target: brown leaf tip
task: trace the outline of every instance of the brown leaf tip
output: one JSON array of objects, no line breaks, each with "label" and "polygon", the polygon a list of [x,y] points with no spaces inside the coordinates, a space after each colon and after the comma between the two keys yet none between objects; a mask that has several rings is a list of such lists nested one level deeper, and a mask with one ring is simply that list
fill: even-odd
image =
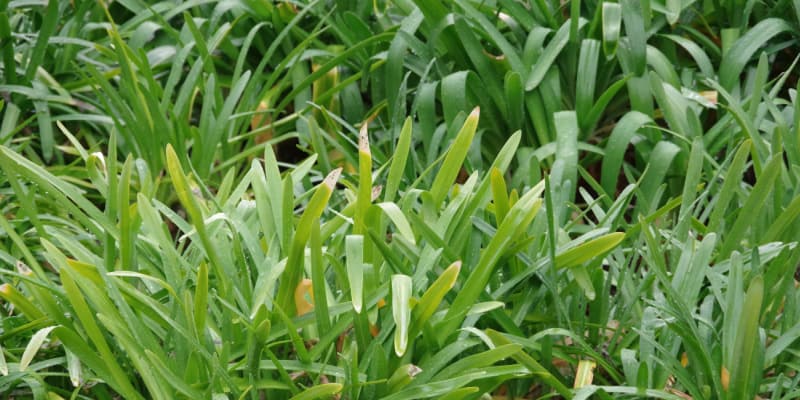
[{"label": "brown leaf tip", "polygon": [[359,151],[364,152],[370,155],[370,150],[368,132],[368,123],[364,122],[361,126],[359,133]]},{"label": "brown leaf tip", "polygon": [[342,167],[339,167],[328,174],[323,183],[327,186],[332,190],[335,188],[336,183],[337,183],[343,169]]},{"label": "brown leaf tip", "polygon": [[16,266],[17,270],[21,275],[30,276],[33,274],[32,270],[25,264],[21,261],[17,261]]},{"label": "brown leaf tip", "polygon": [[372,188],[371,198],[373,202],[374,201],[378,199],[382,191],[383,187],[382,185],[377,185]]}]

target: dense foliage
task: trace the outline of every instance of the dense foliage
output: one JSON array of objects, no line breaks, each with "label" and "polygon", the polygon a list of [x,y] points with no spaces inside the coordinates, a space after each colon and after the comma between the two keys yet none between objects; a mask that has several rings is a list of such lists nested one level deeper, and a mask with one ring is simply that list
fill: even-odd
[{"label": "dense foliage", "polygon": [[621,398],[706,399],[800,398],[800,292],[796,278],[800,257],[800,103],[797,99],[800,38],[800,0],[571,0],[362,0],[90,1],[0,0],[0,398],[69,399],[438,399]]}]

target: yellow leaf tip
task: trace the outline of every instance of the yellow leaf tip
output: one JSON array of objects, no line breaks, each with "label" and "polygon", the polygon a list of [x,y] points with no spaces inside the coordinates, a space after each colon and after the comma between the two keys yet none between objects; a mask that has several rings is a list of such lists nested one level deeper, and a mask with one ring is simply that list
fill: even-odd
[{"label": "yellow leaf tip", "polygon": [[478,118],[479,118],[480,111],[480,107],[478,106],[476,106],[471,112],[469,116],[469,117],[477,119]]}]

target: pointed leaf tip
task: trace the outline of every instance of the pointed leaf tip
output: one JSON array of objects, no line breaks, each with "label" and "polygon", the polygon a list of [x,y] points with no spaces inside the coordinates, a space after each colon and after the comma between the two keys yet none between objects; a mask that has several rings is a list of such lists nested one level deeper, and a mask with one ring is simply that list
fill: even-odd
[{"label": "pointed leaf tip", "polygon": [[367,154],[371,154],[369,143],[368,130],[368,122],[365,121],[362,125],[359,132],[359,141],[358,145],[359,147],[359,151],[363,152]]},{"label": "pointed leaf tip", "polygon": [[457,276],[459,275],[461,267],[462,267],[462,262],[461,260],[457,260],[451,264],[445,272],[452,271],[451,273],[455,276],[449,286],[451,288],[455,286]]},{"label": "pointed leaf tip", "polygon": [[342,167],[339,167],[328,174],[323,183],[332,190],[335,188],[336,183],[337,183],[343,169]]},{"label": "pointed leaf tip", "polygon": [[480,114],[480,107],[478,106],[476,106],[470,113],[469,117],[472,118],[478,119]]}]

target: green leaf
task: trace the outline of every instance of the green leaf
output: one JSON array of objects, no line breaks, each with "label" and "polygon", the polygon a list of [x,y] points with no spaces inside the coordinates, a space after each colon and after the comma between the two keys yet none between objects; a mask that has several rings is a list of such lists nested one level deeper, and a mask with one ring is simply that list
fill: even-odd
[{"label": "green leaf", "polygon": [[348,235],[345,239],[345,246],[347,277],[350,290],[351,300],[353,308],[356,313],[361,313],[363,308],[364,296],[364,273],[365,265],[363,261],[363,251],[364,243],[363,236],[359,235]]},{"label": "green leaf", "polygon": [[791,32],[794,28],[783,19],[775,18],[768,18],[761,21],[749,29],[745,34],[732,44],[730,50],[724,53],[719,70],[719,81],[722,87],[729,91],[734,89],[741,73],[746,65],[755,53],[771,39],[778,34],[785,32]]},{"label": "green leaf", "polygon": [[[22,176],[34,183],[51,196],[60,204],[72,213],[74,218],[99,237],[109,234],[115,237],[119,235],[118,229],[115,224],[111,223],[99,209],[83,195],[82,190],[66,181],[58,178],[50,172],[14,151],[4,146],[0,146],[0,164],[9,176]],[[22,198],[26,198],[22,194],[18,194]]]},{"label": "green leaf", "polygon": [[771,242],[780,240],[781,237],[786,231],[796,220],[800,214],[800,196],[796,196],[791,202],[778,216],[758,244],[765,244]]},{"label": "green leaf", "polygon": [[0,287],[0,295],[6,302],[11,304],[29,319],[29,320],[34,321],[45,317],[41,310],[29,299],[15,287],[8,283],[3,283]]},{"label": "green leaf", "polygon": [[[98,350],[101,358],[110,375],[108,376],[110,383],[114,386],[122,393],[133,398],[138,399],[142,397],[137,393],[128,379],[125,373],[117,362],[115,357],[93,314],[80,291],[73,277],[74,272],[69,270],[67,267],[62,267],[60,271],[60,276],[67,298],[72,306],[87,335]],[[71,350],[79,354],[81,349],[73,346]],[[95,286],[87,290],[97,290]],[[56,332],[62,340],[60,331]]]},{"label": "green leaf", "polygon": [[390,392],[394,393],[413,382],[414,379],[422,370],[414,364],[403,364],[397,368],[387,381],[387,386]]},{"label": "green leaf", "polygon": [[656,199],[658,188],[663,184],[670,166],[678,153],[680,153],[680,148],[671,142],[665,141],[659,141],[651,152],[647,169],[640,179],[640,188],[642,195],[636,209],[644,211],[649,207],[657,206],[653,203]]},{"label": "green leaf", "polygon": [[[224,267],[216,248],[206,228],[206,222],[200,204],[196,198],[198,196],[190,187],[188,178],[184,172],[177,155],[172,146],[168,144],[166,148],[166,154],[167,170],[172,181],[176,194],[189,215],[192,223],[199,237],[208,258],[217,276],[221,278],[226,276]],[[229,289],[228,280],[220,279],[218,283],[218,288],[224,295]]]},{"label": "green leaf", "polygon": [[560,53],[568,43],[570,39],[571,32],[573,28],[576,30],[585,25],[587,21],[581,18],[576,18],[578,27],[574,27],[572,21],[567,21],[562,25],[548,44],[537,61],[532,67],[525,86],[526,91],[531,91],[537,88],[544,78],[546,74],[553,64]]},{"label": "green leaf", "polygon": [[692,143],[690,154],[681,197],[682,201],[678,216],[678,222],[674,230],[676,238],[683,243],[687,239],[690,223],[692,219],[692,212],[695,206],[695,200],[698,192],[697,188],[701,181],[705,152],[702,137],[695,137]]},{"label": "green leaf", "polygon": [[727,102],[726,106],[731,113],[738,124],[750,140],[753,148],[751,154],[753,161],[753,167],[758,175],[762,172],[764,159],[768,156],[768,144],[764,137],[759,132],[754,124],[754,121],[749,118],[739,101],[735,98],[716,82],[712,80],[705,81],[720,94]]},{"label": "green leaf", "polygon": [[473,395],[479,392],[480,389],[478,387],[471,386],[467,387],[456,389],[445,395],[438,398],[441,400],[458,400],[468,398],[472,398]]},{"label": "green leaf", "polygon": [[392,287],[392,314],[395,325],[394,345],[395,353],[398,357],[402,357],[405,353],[409,342],[409,328],[411,311],[410,306],[410,301],[412,289],[412,278],[406,275],[392,275],[391,281]]},{"label": "green leaf", "polygon": [[569,38],[571,44],[577,44],[579,40],[579,31],[580,27],[579,23],[581,18],[580,16],[581,12],[581,0],[574,0],[570,2],[570,12],[569,16],[570,20],[570,34]]},{"label": "green leaf", "polygon": [[2,344],[0,344],[0,375],[5,376],[7,376],[9,373],[8,365],[6,361],[4,352]]},{"label": "green leaf", "polygon": [[382,210],[385,215],[393,222],[400,235],[412,245],[416,244],[416,242],[413,231],[405,215],[396,203],[384,202],[383,203],[374,204],[376,208]]},{"label": "green leaf", "polygon": [[677,22],[681,12],[682,6],[682,0],[665,0],[666,6],[665,14],[667,21],[670,25],[675,25]]},{"label": "green leaf", "polygon": [[319,220],[315,219],[312,223],[312,230],[309,243],[310,250],[311,274],[314,303],[315,316],[317,320],[317,326],[320,332],[329,332],[331,328],[331,322],[327,296],[325,274],[323,262],[323,251]]},{"label": "green leaf", "polygon": [[477,106],[469,115],[461,129],[447,152],[446,156],[435,178],[430,190],[433,201],[433,206],[438,208],[451,188],[460,170],[471,144],[477,128],[480,110]]},{"label": "green leaf", "polygon": [[763,173],[759,176],[745,203],[741,206],[740,211],[733,225],[724,236],[724,240],[720,249],[717,259],[721,260],[726,258],[741,245],[741,241],[744,237],[748,229],[752,227],[752,218],[761,214],[762,209],[766,203],[777,179],[782,169],[783,157],[777,155],[766,166]]},{"label": "green leaf", "polygon": [[513,71],[506,74],[504,82],[504,92],[508,109],[508,125],[513,129],[520,129],[523,123],[525,102],[524,99],[525,94],[521,74]]},{"label": "green leaf", "polygon": [[682,36],[667,34],[661,36],[671,40],[680,46],[689,53],[697,65],[701,73],[707,77],[711,78],[715,76],[715,72],[714,67],[709,57],[705,52],[702,47],[695,42]]},{"label": "green leaf", "polygon": [[622,8],[619,3],[603,2],[602,5],[602,21],[603,43],[603,51],[607,60],[611,60],[615,56],[617,49],[621,30],[622,14]]},{"label": "green leaf", "polygon": [[492,168],[490,176],[494,208],[495,218],[498,226],[500,225],[507,214],[509,210],[509,202],[506,184],[501,172],[496,168]]},{"label": "green leaf", "polygon": [[404,390],[393,392],[393,394],[384,398],[384,400],[405,400],[420,399],[438,397],[448,394],[476,380],[483,379],[489,379],[496,376],[518,375],[526,372],[526,370],[516,365],[510,365],[506,366],[501,366],[489,367],[479,371],[473,370],[468,371],[456,377],[439,381],[427,383],[416,386],[410,387]]},{"label": "green leaf", "polygon": [[689,105],[688,99],[673,86],[662,81],[658,74],[651,72],[650,74],[652,90],[653,95],[657,101],[664,118],[668,123],[670,128],[680,137],[690,139],[701,136],[700,123],[696,113]]},{"label": "green leaf", "polygon": [[626,75],[609,86],[594,103],[584,120],[585,125],[581,126],[581,132],[593,132],[595,126],[601,119],[604,115],[608,106],[615,97],[618,92],[626,85],[630,78],[630,75]]},{"label": "green leaf", "polygon": [[[589,121],[587,119],[590,115],[590,111],[594,102],[595,86],[598,72],[598,64],[600,49],[600,42],[592,39],[585,39],[581,42],[576,81],[576,97],[575,112],[578,118],[578,122],[582,129],[582,133],[581,137],[586,137],[590,133],[585,130],[588,126]],[[559,125],[557,121],[556,126],[558,130]]]},{"label": "green leaf", "polygon": [[[576,392],[573,399],[578,400],[584,400],[593,398],[600,393],[604,393],[618,394],[632,396],[647,396],[647,398],[651,398],[669,400],[681,400],[686,398],[662,390],[648,389],[626,386],[603,386],[589,385],[581,388]],[[606,397],[609,398],[615,398],[613,397]],[[604,396],[609,396],[608,394]]]},{"label": "green leaf", "polygon": [[649,123],[653,123],[652,119],[648,116],[642,113],[635,111],[630,111],[623,116],[617,123],[612,131],[605,148],[605,156],[603,157],[601,169],[601,183],[606,193],[612,196],[616,191],[617,181],[622,167],[627,146],[638,130],[643,126]]},{"label": "green leaf", "polygon": [[[487,57],[484,49],[473,31],[466,21],[462,18],[457,18],[454,22],[454,28],[458,35],[460,41],[467,53],[481,82],[486,86],[486,93],[504,112],[506,108],[506,101],[503,95],[502,84],[499,77],[496,73]],[[486,19],[482,14],[476,13],[480,19]],[[498,33],[499,38],[507,44],[504,38]],[[512,58],[519,58],[514,51]],[[487,24],[493,31],[494,27],[490,24]]]},{"label": "green leaf", "polygon": [[200,341],[204,336],[206,316],[207,314],[207,303],[209,286],[208,277],[208,269],[205,263],[201,262],[197,274],[197,279],[193,301],[194,301],[194,313],[195,333]]},{"label": "green leaf", "polygon": [[42,346],[47,337],[52,330],[55,329],[55,325],[38,330],[31,338],[26,346],[19,363],[19,371],[25,371],[32,361],[36,354]]},{"label": "green leaf", "polygon": [[[519,352],[512,356],[515,360],[523,365],[533,374],[534,374],[546,384],[556,390],[562,396],[567,399],[573,399],[573,393],[561,382],[552,375],[548,370],[532,357],[524,352]],[[513,342],[501,333],[491,329],[487,329],[486,334],[496,346],[511,344]]]},{"label": "green leaf", "polygon": [[[478,370],[486,368],[494,364],[520,353],[522,345],[515,343],[498,345],[483,352],[465,357],[449,365],[433,377],[432,380],[443,380],[457,376],[465,371],[474,370]],[[478,334],[483,332],[476,331]]]},{"label": "green leaf", "polygon": [[575,267],[606,253],[619,245],[625,236],[625,233],[619,232],[613,232],[588,241],[572,248],[557,255],[555,261],[556,268],[564,268]]},{"label": "green leaf", "polygon": [[413,123],[409,116],[404,122],[402,127],[400,133],[392,159],[384,190],[384,201],[389,202],[393,201],[396,195],[402,179],[411,146],[412,132]]},{"label": "green leaf", "polygon": [[745,169],[748,156],[750,152],[752,142],[749,140],[745,140],[739,146],[724,177],[723,183],[718,193],[715,204],[708,221],[708,227],[709,231],[717,231],[723,221],[728,209],[730,201],[734,198],[737,189],[740,184]]},{"label": "green leaf", "polygon": [[339,383],[326,383],[324,384],[320,384],[313,386],[290,398],[290,400],[305,400],[324,399],[328,399],[341,392],[344,386]]},{"label": "green leaf", "polygon": [[511,209],[509,213],[497,230],[494,236],[481,254],[477,264],[472,270],[463,286],[452,303],[444,319],[437,329],[440,334],[439,338],[440,342],[457,329],[473,304],[477,301],[493,273],[497,263],[512,243],[522,234],[527,231],[529,225],[538,212],[541,205],[541,195],[544,189],[544,182],[540,182],[537,186],[531,189],[522,196]]},{"label": "green leaf", "polygon": [[354,213],[353,224],[353,233],[361,235],[366,234],[366,216],[372,201],[372,156],[369,143],[368,122],[363,122],[359,132],[358,151],[358,178],[359,180],[357,192],[356,208]]},{"label": "green leaf", "polygon": [[[570,202],[574,201],[575,190],[578,183],[577,179],[578,157],[578,140],[580,133],[576,112],[572,111],[562,111],[555,113],[554,118],[557,133],[556,144],[556,161],[554,165],[552,174],[555,178],[559,176],[556,172],[560,169],[560,179],[552,183],[558,187],[559,202]],[[566,213],[561,213],[560,218],[567,218]],[[558,168],[556,164],[561,164]]]},{"label": "green leaf", "polygon": [[414,338],[421,332],[424,325],[434,313],[440,305],[446,294],[455,284],[461,268],[461,261],[456,261],[447,268],[428,288],[422,296],[413,310],[412,317],[412,324],[408,330],[409,334],[409,338]]},{"label": "green leaf", "polygon": [[744,299],[742,314],[737,328],[732,360],[729,366],[730,378],[729,395],[731,399],[745,399],[753,397],[759,393],[758,387],[761,380],[763,367],[763,349],[760,344],[759,331],[759,322],[764,294],[764,285],[762,276],[757,276],[751,282]]},{"label": "green leaf", "polygon": [[571,268],[572,275],[576,282],[584,292],[587,299],[591,301],[595,300],[596,296],[596,292],[594,288],[594,284],[592,283],[592,279],[587,267],[583,265],[581,265]]},{"label": "green leaf", "polygon": [[647,41],[648,37],[645,30],[648,23],[650,10],[643,9],[644,2],[637,0],[621,0],[620,3],[626,34],[627,44],[629,47],[631,64],[629,67],[634,75],[638,77],[645,74],[647,62]]},{"label": "green leaf", "polygon": [[[305,247],[311,234],[311,223],[319,218],[325,209],[341,173],[342,169],[338,168],[330,173],[318,186],[300,218],[289,249],[286,267],[283,272],[276,299],[277,305],[286,312],[295,313],[294,294],[297,286],[301,281],[304,269],[304,257]],[[284,223],[289,223],[286,218]]]}]

